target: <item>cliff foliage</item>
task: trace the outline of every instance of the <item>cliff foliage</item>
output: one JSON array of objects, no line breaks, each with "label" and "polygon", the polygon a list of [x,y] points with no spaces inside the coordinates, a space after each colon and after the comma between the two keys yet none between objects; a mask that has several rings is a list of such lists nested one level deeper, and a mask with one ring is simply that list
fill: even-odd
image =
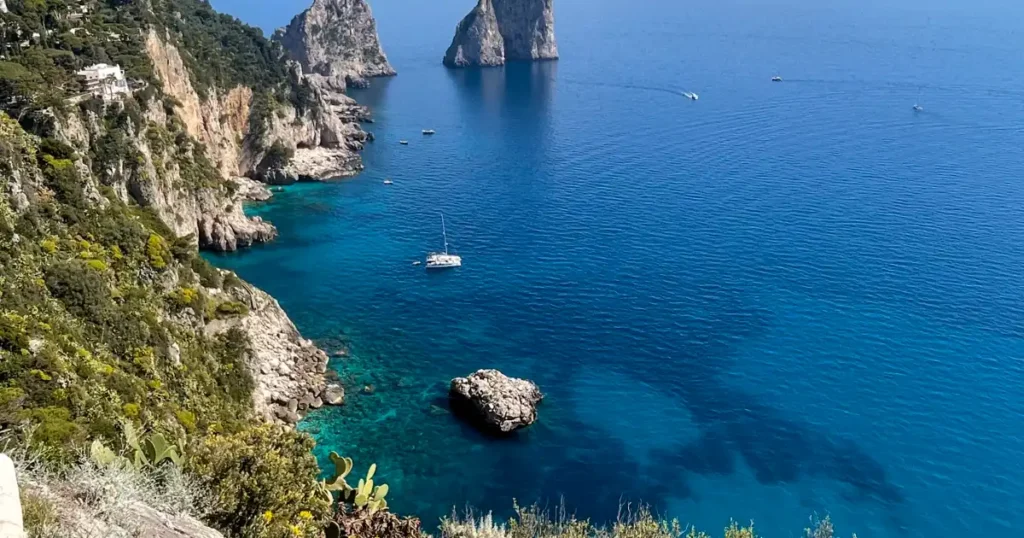
[{"label": "cliff foliage", "polygon": [[[101,201],[90,200],[76,163],[82,156],[63,143],[27,134],[10,116],[0,115],[0,192],[30,194],[26,197],[0,196],[0,428],[16,432],[18,442],[41,454],[56,469],[76,463],[90,442],[97,439],[119,450],[126,449],[122,423],[135,424],[135,429],[161,433],[185,449],[185,471],[196,473],[212,484],[232,483],[233,489],[219,492],[214,505],[232,506],[244,498],[250,512],[215,521],[238,535],[274,536],[301,522],[300,512],[308,512],[311,519],[324,520],[327,510],[316,483],[317,472],[308,437],[256,421],[252,411],[253,380],[245,365],[249,342],[238,329],[209,337],[202,328],[214,318],[245,314],[245,306],[218,293],[221,287],[235,284],[198,257],[192,241],[176,237],[145,209],[128,205],[104,187]],[[261,516],[268,509],[278,514],[279,526],[266,525]],[[254,492],[272,484],[263,497],[243,496],[245,483]],[[248,533],[259,524],[260,533]]]},{"label": "cliff foliage", "polygon": [[150,28],[169,38],[181,51],[197,92],[204,97],[211,87],[228,88],[243,84],[272,100],[290,104],[302,111],[317,106],[308,83],[296,75],[286,62],[280,45],[264,37],[260,29],[246,25],[234,17],[216,12],[208,3],[198,0],[10,0],[7,4],[9,12],[0,14],[0,51],[4,57],[0,62],[0,109],[21,120],[40,110],[63,112],[70,106],[69,99],[83,94],[83,86],[75,72],[99,62],[120,65],[133,88],[149,87],[146,96],[158,93],[153,68],[145,54],[145,36]]},{"label": "cliff foliage", "polygon": [[[0,232],[0,429],[10,432],[12,443],[41,456],[50,473],[64,473],[76,468],[95,439],[119,453],[130,450],[124,426],[170,438],[183,451],[182,471],[209,484],[210,521],[232,536],[301,536],[329,518],[308,436],[262,422],[253,412],[254,379],[247,366],[251,343],[242,330],[208,331],[213,321],[250,315],[237,290],[246,286],[233,275],[216,270],[198,256],[195,237],[180,237],[166,224],[181,216],[165,212],[199,199],[225,200],[232,189],[208,160],[204,146],[189,135],[174,113],[175,102],[161,92],[144,46],[146,32],[153,27],[178,44],[199,91],[242,83],[253,87],[263,99],[302,102],[305,88],[280,57],[280,51],[257,31],[197,0],[110,1],[10,0],[8,13],[0,14]],[[75,72],[94,63],[117,63],[126,70],[134,95],[111,104],[86,96]],[[233,489],[212,491],[216,484],[233,484]],[[230,510],[244,503],[246,512]]]}]

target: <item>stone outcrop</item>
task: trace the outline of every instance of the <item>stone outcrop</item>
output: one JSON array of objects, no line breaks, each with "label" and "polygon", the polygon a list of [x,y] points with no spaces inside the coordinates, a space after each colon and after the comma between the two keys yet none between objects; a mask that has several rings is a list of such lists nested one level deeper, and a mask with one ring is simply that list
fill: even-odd
[{"label": "stone outcrop", "polygon": [[248,314],[240,318],[211,321],[205,328],[207,334],[219,334],[236,327],[242,330],[249,338],[251,345],[249,364],[256,385],[253,394],[253,404],[257,414],[268,420],[291,424],[297,422],[305,411],[324,395],[326,384],[324,376],[328,360],[327,355],[308,339],[303,338],[276,300],[258,288],[246,285],[226,291],[207,289],[214,297],[222,293],[231,294],[230,299],[240,301],[248,307]]},{"label": "stone outcrop", "polygon": [[[279,103],[274,113],[261,121],[258,129],[253,125],[252,106],[253,92],[249,87],[239,86],[226,91],[212,86],[202,98],[191,83],[188,71],[178,49],[153,30],[146,37],[146,49],[165,93],[175,99],[174,113],[185,126],[188,133],[206,146],[207,155],[224,178],[247,176],[263,181],[280,184],[354,175],[363,169],[359,154],[369,137],[358,124],[369,119],[369,112],[347,96],[325,89],[323,77],[307,76],[300,65],[292,62],[293,76],[308,81],[312,105],[302,112],[289,104]],[[299,159],[283,168],[268,168],[266,162],[267,150],[277,143],[300,154],[309,150],[323,157],[319,160]],[[322,160],[329,160],[333,165],[324,167]]]},{"label": "stone outcrop", "polygon": [[306,73],[320,82],[325,89],[340,93],[350,86],[364,86],[368,77],[389,76],[396,74],[381,47],[374,19],[369,6],[365,0],[315,0],[310,7],[292,19],[288,26],[275,32],[275,36],[292,58],[299,62]]},{"label": "stone outcrop", "polygon": [[0,454],[0,536],[12,538],[22,538],[26,537],[23,521],[19,490],[14,464],[6,454]]},{"label": "stone outcrop", "polygon": [[456,27],[455,35],[445,55],[443,62],[448,67],[495,66],[504,65],[506,61],[529,61],[558,59],[558,55],[554,32],[553,0],[479,0],[477,5]]},{"label": "stone outcrop", "polygon": [[478,370],[469,376],[452,379],[449,394],[454,410],[469,417],[486,429],[502,433],[508,433],[531,424],[537,420],[537,407],[543,397],[536,384],[531,381],[509,377],[494,369]]}]

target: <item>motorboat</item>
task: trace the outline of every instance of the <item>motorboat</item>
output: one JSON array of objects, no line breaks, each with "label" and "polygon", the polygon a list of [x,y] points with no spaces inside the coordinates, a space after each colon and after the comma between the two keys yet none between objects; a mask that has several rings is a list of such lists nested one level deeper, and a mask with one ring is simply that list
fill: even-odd
[{"label": "motorboat", "polygon": [[436,131],[432,129],[426,129],[422,130],[422,132],[423,135],[431,135],[435,134]]}]

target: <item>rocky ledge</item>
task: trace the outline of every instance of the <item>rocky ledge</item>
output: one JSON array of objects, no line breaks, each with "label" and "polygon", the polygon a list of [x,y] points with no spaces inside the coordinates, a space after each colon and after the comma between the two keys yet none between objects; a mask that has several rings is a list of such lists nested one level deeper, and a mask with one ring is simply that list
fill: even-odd
[{"label": "rocky ledge", "polygon": [[528,426],[537,420],[537,407],[543,396],[536,384],[531,381],[509,377],[495,369],[483,369],[465,377],[452,378],[449,394],[454,410],[472,419],[487,430],[506,433]]},{"label": "rocky ledge", "polygon": [[328,356],[308,339],[303,338],[276,300],[262,290],[248,285],[242,285],[224,291],[207,289],[212,295],[229,294],[229,299],[241,302],[247,306],[249,313],[239,318],[210,321],[204,330],[209,334],[219,334],[237,327],[247,335],[251,343],[249,366],[254,378],[253,405],[258,415],[268,420],[292,425],[299,421],[308,409],[319,407],[325,403],[343,404],[343,390],[340,400],[335,389],[328,392],[325,378]]},{"label": "rocky ledge", "polygon": [[448,67],[489,66],[504,65],[506,61],[529,61],[558,59],[558,54],[554,31],[553,0],[479,0],[477,6],[458,24],[451,44],[446,52],[443,62]]}]

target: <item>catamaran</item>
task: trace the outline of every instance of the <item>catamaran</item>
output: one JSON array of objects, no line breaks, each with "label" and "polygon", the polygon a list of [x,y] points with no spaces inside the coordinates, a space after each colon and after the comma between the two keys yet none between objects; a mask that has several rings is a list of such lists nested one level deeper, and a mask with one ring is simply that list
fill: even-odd
[{"label": "catamaran", "polygon": [[427,269],[440,269],[457,267],[461,267],[461,257],[457,255],[449,253],[446,231],[442,212],[441,216],[443,237],[444,241],[444,252],[432,252],[427,254],[425,268]]}]

